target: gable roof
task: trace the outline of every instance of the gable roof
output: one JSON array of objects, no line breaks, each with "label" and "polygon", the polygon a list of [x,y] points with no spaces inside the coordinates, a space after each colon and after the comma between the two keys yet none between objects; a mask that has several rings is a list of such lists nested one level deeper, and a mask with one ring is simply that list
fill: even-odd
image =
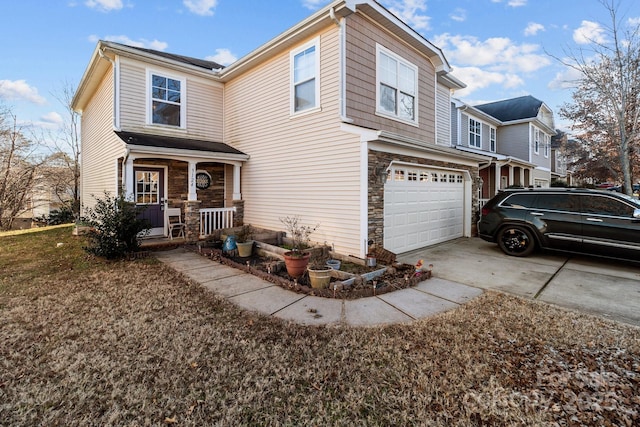
[{"label": "gable roof", "polygon": [[477,109],[504,122],[529,119],[533,119],[537,117],[543,102],[530,95],[473,106]]},{"label": "gable roof", "polygon": [[141,51],[175,61],[209,70],[218,70],[224,68],[224,66],[213,61],[205,60],[197,58],[181,55],[161,51],[121,44],[114,42],[109,42],[110,44],[119,46],[125,48]]}]

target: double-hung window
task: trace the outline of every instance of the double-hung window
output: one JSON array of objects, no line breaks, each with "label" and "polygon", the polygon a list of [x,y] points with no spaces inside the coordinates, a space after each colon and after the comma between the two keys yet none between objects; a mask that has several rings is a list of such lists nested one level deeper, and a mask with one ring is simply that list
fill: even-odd
[{"label": "double-hung window", "polygon": [[490,127],[490,151],[492,152],[496,152],[496,128]]},{"label": "double-hung window", "polygon": [[377,85],[377,113],[413,123],[417,123],[418,68],[414,65],[379,45],[377,47],[377,67],[376,71]]},{"label": "double-hung window", "polygon": [[150,85],[150,112],[149,123],[154,124],[180,127],[184,127],[184,115],[183,111],[184,103],[184,82],[182,79],[170,77],[157,73],[150,73],[149,77]]},{"label": "double-hung window", "polygon": [[481,122],[478,121],[472,118],[469,118],[469,146],[472,147],[481,148]]},{"label": "double-hung window", "polygon": [[540,130],[536,128],[535,127],[534,134],[534,152],[535,154],[539,154],[540,140]]},{"label": "double-hung window", "polygon": [[319,107],[319,90],[320,86],[319,71],[319,37],[290,53],[291,92],[291,110],[292,114],[309,110]]},{"label": "double-hung window", "polygon": [[549,157],[550,143],[550,136],[546,134],[542,134],[544,135],[543,149],[545,158]]}]

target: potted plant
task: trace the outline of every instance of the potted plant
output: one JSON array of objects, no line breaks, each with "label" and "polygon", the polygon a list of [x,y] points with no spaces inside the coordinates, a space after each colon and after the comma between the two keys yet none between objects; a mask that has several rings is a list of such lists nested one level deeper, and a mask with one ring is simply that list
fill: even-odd
[{"label": "potted plant", "polygon": [[252,255],[253,243],[254,245],[253,237],[254,231],[252,226],[248,224],[242,226],[240,230],[236,234],[236,243],[238,251],[238,256],[243,257],[249,257]]},{"label": "potted plant", "polygon": [[291,251],[285,252],[283,255],[288,274],[292,277],[296,279],[302,276],[305,272],[309,262],[310,252],[303,250],[308,248],[309,237],[319,226],[319,224],[313,227],[300,224],[300,218],[296,216],[291,217],[279,218],[286,230],[288,235],[292,241],[292,247]]},{"label": "potted plant", "polygon": [[308,267],[309,278],[312,288],[320,288],[320,289],[328,287],[332,276],[331,273],[334,269],[327,265],[315,265],[315,264]]}]

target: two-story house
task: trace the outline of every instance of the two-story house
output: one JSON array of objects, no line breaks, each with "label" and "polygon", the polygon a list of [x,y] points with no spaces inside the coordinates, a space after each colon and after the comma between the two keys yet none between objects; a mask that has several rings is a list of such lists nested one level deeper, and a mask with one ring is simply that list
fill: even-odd
[{"label": "two-story house", "polygon": [[371,242],[397,253],[472,234],[472,221],[476,214],[478,165],[488,157],[451,148],[450,104],[452,91],[465,86],[452,76],[443,52],[374,0],[335,1],[227,67],[207,61],[104,41],[98,43],[73,100],[73,108],[82,114],[82,198],[84,206],[92,206],[92,196],[123,191],[145,206],[159,236],[167,233],[162,212],[166,206],[181,207],[187,220],[189,240],[204,236],[213,228],[228,226],[220,217],[229,211],[235,211],[234,224],[245,223],[276,230],[283,229],[279,218],[298,215],[304,224],[321,224],[311,239],[331,245],[340,253],[364,257]]},{"label": "two-story house", "polygon": [[480,199],[488,199],[500,190],[512,186],[531,187],[549,187],[551,180],[551,137],[555,135],[553,114],[550,108],[531,95],[472,106],[454,98],[451,105],[452,123],[452,145],[463,151],[492,156],[490,162],[481,164],[479,174],[481,180]]}]

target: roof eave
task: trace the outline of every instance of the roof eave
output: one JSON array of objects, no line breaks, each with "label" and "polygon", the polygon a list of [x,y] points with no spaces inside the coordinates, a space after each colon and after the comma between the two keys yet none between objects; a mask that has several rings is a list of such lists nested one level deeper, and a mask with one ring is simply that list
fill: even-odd
[{"label": "roof eave", "polygon": [[126,145],[129,150],[137,154],[166,155],[188,158],[202,158],[214,160],[241,161],[246,161],[251,157],[246,154],[240,154],[217,152],[197,150],[182,149],[132,144],[128,143]]}]

